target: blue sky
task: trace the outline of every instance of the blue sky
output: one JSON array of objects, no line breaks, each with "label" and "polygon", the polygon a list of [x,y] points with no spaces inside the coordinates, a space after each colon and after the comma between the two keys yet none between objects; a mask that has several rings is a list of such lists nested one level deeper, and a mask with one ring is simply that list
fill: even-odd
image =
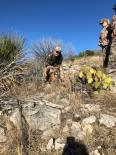
[{"label": "blue sky", "polygon": [[100,19],[105,17],[111,19],[113,12],[112,8],[113,6],[116,2],[115,0],[0,0],[0,20],[1,18],[0,27],[0,32],[14,31],[24,35],[27,40],[27,45],[30,45],[31,43],[41,39],[42,38],[49,38],[49,37],[62,40],[65,44],[73,44],[76,49],[77,53],[84,50],[91,49],[98,49],[98,43],[99,33],[101,28],[99,24]]}]

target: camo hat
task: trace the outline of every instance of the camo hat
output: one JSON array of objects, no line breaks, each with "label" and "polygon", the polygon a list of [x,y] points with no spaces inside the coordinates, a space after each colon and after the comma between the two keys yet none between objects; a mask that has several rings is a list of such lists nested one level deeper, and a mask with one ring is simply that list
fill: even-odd
[{"label": "camo hat", "polygon": [[109,19],[105,18],[104,18],[102,19],[101,19],[99,24],[103,24],[104,21],[106,21],[109,25],[110,23]]}]

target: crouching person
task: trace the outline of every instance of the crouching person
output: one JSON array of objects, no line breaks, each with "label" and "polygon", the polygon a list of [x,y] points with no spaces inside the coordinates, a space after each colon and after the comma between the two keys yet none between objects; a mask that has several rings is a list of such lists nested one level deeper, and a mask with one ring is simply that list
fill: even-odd
[{"label": "crouching person", "polygon": [[50,78],[50,70],[55,68],[59,69],[59,73],[60,71],[60,66],[62,63],[63,57],[61,51],[61,47],[57,46],[58,47],[55,47],[54,51],[50,54],[48,56],[46,60],[46,69],[45,74],[46,78],[46,82],[48,82]]}]

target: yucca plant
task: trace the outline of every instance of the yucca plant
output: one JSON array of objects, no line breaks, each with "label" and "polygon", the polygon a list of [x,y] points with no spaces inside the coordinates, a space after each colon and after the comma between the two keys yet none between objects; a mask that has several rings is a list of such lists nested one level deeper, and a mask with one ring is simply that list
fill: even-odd
[{"label": "yucca plant", "polygon": [[21,56],[23,55],[25,39],[24,38],[17,35],[11,34],[1,34],[0,39],[0,88],[1,92],[3,92],[9,89],[15,85],[19,83],[19,79],[21,79],[24,74],[24,70],[25,66],[22,62],[21,60]]},{"label": "yucca plant", "polygon": [[19,55],[20,55],[20,57],[23,52],[25,43],[25,39],[21,36],[20,36],[13,34],[10,33],[6,34],[1,34],[0,37],[0,63],[6,62],[10,62],[14,60]]}]

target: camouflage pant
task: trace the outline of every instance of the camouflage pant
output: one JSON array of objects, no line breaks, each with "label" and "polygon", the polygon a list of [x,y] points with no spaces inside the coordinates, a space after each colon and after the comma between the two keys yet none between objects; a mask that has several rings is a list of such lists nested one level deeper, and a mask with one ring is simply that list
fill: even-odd
[{"label": "camouflage pant", "polygon": [[60,79],[60,67],[47,66],[45,70],[45,74],[46,80],[47,82],[50,78],[50,74],[53,72],[57,72],[57,78]]},{"label": "camouflage pant", "polygon": [[108,67],[109,60],[110,52],[111,45],[108,45],[102,48],[103,58],[103,67],[106,68]]}]

